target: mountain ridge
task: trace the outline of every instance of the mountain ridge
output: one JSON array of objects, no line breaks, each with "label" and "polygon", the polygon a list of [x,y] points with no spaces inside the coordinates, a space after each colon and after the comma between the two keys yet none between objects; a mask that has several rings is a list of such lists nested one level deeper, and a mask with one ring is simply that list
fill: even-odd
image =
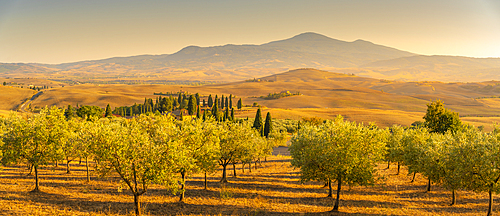
[{"label": "mountain ridge", "polygon": [[359,39],[349,42],[336,39],[312,32],[305,32],[289,38],[269,42],[258,45],[247,44],[239,45],[230,44],[205,47],[191,45],[187,46],[172,54],[150,55],[142,55],[73,62],[58,64],[49,64],[27,63],[22,66],[0,63],[0,76],[7,77],[38,77],[63,79],[100,79],[104,77],[112,81],[120,80],[124,77],[154,77],[172,80],[225,81],[234,81],[269,75],[297,68],[313,68],[332,71],[346,71],[367,77],[396,80],[434,80],[451,82],[482,81],[494,79],[500,80],[500,58],[476,58],[457,56],[430,56],[420,55],[409,52]]}]

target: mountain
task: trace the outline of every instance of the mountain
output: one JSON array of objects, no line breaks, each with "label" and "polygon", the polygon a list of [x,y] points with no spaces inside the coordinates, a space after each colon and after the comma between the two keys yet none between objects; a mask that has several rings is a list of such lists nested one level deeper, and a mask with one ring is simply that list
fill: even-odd
[{"label": "mountain", "polygon": [[0,76],[41,77],[54,80],[117,83],[139,83],[143,82],[164,83],[170,81],[217,81],[228,82],[255,78],[274,74],[297,68],[312,68],[381,79],[417,81],[421,80],[456,81],[464,82],[471,81],[500,80],[500,59],[480,59],[464,57],[446,56],[423,56],[362,40],[348,42],[335,39],[316,33],[306,32],[287,39],[275,41],[259,45],[228,45],[208,47],[190,46],[184,48],[173,54],[155,55],[144,55],[67,63],[54,65],[50,64],[8,64],[0,65]]},{"label": "mountain", "polygon": [[360,40],[352,42],[347,42],[334,39],[315,33],[303,33],[288,39],[268,43],[260,45],[234,45],[230,44],[222,46],[206,47],[190,46],[186,47],[175,53],[170,55],[148,55],[114,58],[92,61],[87,61],[54,65],[43,65],[43,66],[65,70],[82,68],[99,64],[116,64],[130,67],[136,70],[147,68],[160,68],[166,70],[172,70],[178,68],[186,68],[192,70],[233,70],[243,68],[286,68],[309,67],[355,67],[361,64],[365,64],[370,62],[414,55],[414,54]]}]

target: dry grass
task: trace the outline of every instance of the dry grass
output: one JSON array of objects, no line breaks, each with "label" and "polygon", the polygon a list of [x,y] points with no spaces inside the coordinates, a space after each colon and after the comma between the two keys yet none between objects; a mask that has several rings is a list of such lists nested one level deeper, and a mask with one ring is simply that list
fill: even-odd
[{"label": "dry grass", "polygon": [[[415,121],[421,121],[426,109],[426,104],[433,100],[440,99],[444,101],[446,107],[458,112],[465,117],[498,117],[500,112],[500,103],[494,100],[486,99],[477,100],[478,97],[489,97],[500,94],[500,85],[496,82],[472,83],[410,82],[379,80],[309,69],[292,71],[262,78],[270,82],[238,82],[214,85],[194,86],[170,85],[99,85],[89,84],[68,86],[46,90],[32,103],[32,107],[56,106],[61,107],[80,105],[96,105],[104,108],[109,103],[112,108],[119,106],[129,106],[135,103],[143,103],[145,98],[155,98],[154,92],[177,92],[181,90],[193,93],[200,93],[203,99],[207,99],[208,95],[236,95],[232,105],[236,105],[237,99],[242,98],[243,104],[250,105],[255,102],[263,106],[268,107],[276,118],[286,118],[297,119],[316,116],[326,119],[332,118],[339,114],[346,116],[348,120],[360,122],[375,122],[380,126],[389,126],[393,124],[409,125]],[[288,97],[275,100],[265,100],[259,97],[267,94],[284,91],[301,92],[301,96]],[[487,119],[479,121],[470,121],[476,125],[483,125],[488,129],[490,125]],[[254,116],[255,111],[238,112],[239,117]],[[6,101],[12,106],[17,106],[20,101]]]},{"label": "dry grass", "polygon": [[0,86],[0,110],[15,110],[21,104],[25,101],[31,98],[36,92],[36,91],[29,89],[13,87],[5,86]]},{"label": "dry grass", "polygon": [[[226,188],[222,189],[218,182],[220,173],[209,177],[209,190],[203,190],[203,177],[197,174],[189,180],[184,204],[177,203],[178,198],[170,194],[159,186],[155,186],[142,197],[143,212],[147,215],[330,215],[334,199],[326,197],[327,191],[320,182],[300,183],[298,172],[291,167],[288,157],[274,156],[263,162],[261,167],[251,173],[241,173],[241,166],[238,166],[238,178],[230,177]],[[115,177],[104,179],[94,179],[89,183],[84,183],[85,175],[83,166],[73,163],[73,173],[67,175],[62,168],[45,167],[41,172],[41,193],[30,193],[34,183],[33,177],[27,177],[25,167],[4,167],[0,174],[0,208],[3,209],[2,214],[15,215],[132,215],[134,210],[133,198],[128,190],[119,191],[119,180]],[[487,209],[487,193],[480,194],[458,191],[458,203],[454,206],[449,206],[451,193],[437,186],[433,186],[433,191],[424,193],[426,180],[418,175],[416,183],[410,183],[411,178],[403,167],[401,175],[396,175],[396,166],[392,165],[390,170],[385,170],[386,164],[380,164],[378,174],[379,181],[376,185],[367,187],[353,186],[344,186],[341,194],[340,213],[334,215],[472,215],[485,214]]]}]

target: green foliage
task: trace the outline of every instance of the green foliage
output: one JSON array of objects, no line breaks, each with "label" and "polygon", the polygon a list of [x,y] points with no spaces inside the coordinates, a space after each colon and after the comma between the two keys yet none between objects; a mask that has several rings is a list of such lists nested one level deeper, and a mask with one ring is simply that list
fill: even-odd
[{"label": "green foliage", "polygon": [[216,121],[219,121],[220,116],[219,115],[218,100],[219,99],[216,99],[211,112]]},{"label": "green foliage", "polygon": [[209,95],[208,100],[208,107],[212,107],[213,105],[213,100],[211,95]]},{"label": "green foliage", "polygon": [[242,108],[242,99],[240,98],[237,103],[237,107],[240,111]]},{"label": "green foliage", "polygon": [[198,107],[196,103],[196,97],[193,95],[192,94],[189,98],[187,107],[188,113],[189,115],[193,115],[196,111],[197,107]]},{"label": "green foliage", "polygon": [[41,110],[40,114],[31,116],[26,119],[17,116],[13,114],[6,120],[6,124],[7,132],[3,135],[2,158],[2,164],[6,164],[22,162],[26,162],[35,168],[35,173],[36,183],[34,191],[39,191],[38,176],[37,171],[40,166],[56,160],[62,159],[62,148],[68,140],[68,124],[64,115],[64,111],[55,107],[49,108],[45,108]]},{"label": "green foliage", "polygon": [[443,101],[438,100],[427,105],[427,110],[426,115],[422,118],[424,118],[426,127],[430,128],[430,132],[440,133],[443,134],[449,130],[453,132],[457,130],[461,126],[461,122],[459,118],[458,113],[450,111],[449,109],[444,108]]},{"label": "green foliage", "polygon": [[285,119],[273,119],[273,130],[282,132],[284,131],[288,133],[295,133],[297,130],[297,125],[298,121],[297,120]]},{"label": "green foliage", "polygon": [[293,93],[288,92],[290,91],[282,91],[284,92],[276,93],[270,93],[266,96],[261,96],[259,97],[268,100],[278,99],[286,97],[301,95],[299,92]]},{"label": "green foliage", "polygon": [[[106,107],[105,112],[105,117],[110,118],[113,116],[112,113],[109,103]],[[124,116],[121,112],[120,114],[123,116]]]},{"label": "green foliage", "polygon": [[[336,180],[339,185],[337,189],[339,194],[341,183],[367,185],[373,184],[375,180],[374,175],[376,163],[381,160],[385,152],[386,133],[382,133],[380,130],[344,121],[341,115],[332,121],[327,120],[326,123],[319,126],[303,126],[299,133],[292,139],[292,143],[289,149],[292,156],[292,165],[299,168],[302,182],[313,180],[325,181]],[[338,196],[333,210],[338,210],[339,198]]]},{"label": "green foliage", "polygon": [[405,133],[405,132],[404,128],[398,125],[393,126],[389,128],[390,135],[388,136],[387,145],[387,149],[386,160],[392,162],[397,162],[401,164],[404,164],[404,148],[403,148],[401,140],[402,140]]},{"label": "green foliage", "polygon": [[67,120],[69,120],[73,118],[75,114],[75,113],[71,105],[68,105],[67,109],[64,112],[64,114]]},{"label": "green foliage", "polygon": [[94,106],[90,106],[84,105],[86,106],[81,106],[81,107],[77,109],[76,114],[80,117],[88,120],[101,118],[103,115],[103,111],[100,107]]},{"label": "green foliage", "polygon": [[254,120],[253,127],[255,129],[260,133],[263,129],[263,122],[262,118],[261,109],[259,108],[256,113],[256,116]]},{"label": "green foliage", "polygon": [[273,125],[271,115],[269,111],[266,116],[264,128],[264,136],[267,138],[269,138],[269,134],[273,131]]}]

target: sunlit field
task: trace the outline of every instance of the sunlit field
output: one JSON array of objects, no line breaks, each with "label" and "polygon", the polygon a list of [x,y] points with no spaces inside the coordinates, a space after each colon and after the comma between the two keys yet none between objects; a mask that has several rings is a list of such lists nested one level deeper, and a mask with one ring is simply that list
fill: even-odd
[{"label": "sunlit field", "polygon": [[[203,175],[192,176],[188,181],[184,203],[178,203],[179,198],[159,186],[154,186],[141,197],[143,211],[143,215],[330,215],[334,198],[327,198],[328,191],[323,182],[310,182],[302,184],[299,177],[299,170],[292,167],[290,163],[290,156],[270,156],[255,168],[253,163],[251,173],[246,166],[244,174],[240,164],[236,165],[237,178],[233,176],[233,169],[229,170],[229,183],[224,187],[219,183],[220,171],[209,176],[208,189],[204,190]],[[44,166],[40,173],[42,193],[29,192],[34,188],[34,177],[28,175],[28,171],[25,166],[3,167],[0,173],[0,207],[5,215],[134,215],[133,197],[127,187],[121,183],[118,176],[99,178],[92,176],[91,182],[87,183],[84,162],[80,165],[77,161],[69,163],[73,171],[67,175],[65,164],[61,162],[57,168],[53,165]],[[412,176],[407,175],[406,169],[402,166],[401,175],[397,175],[397,164],[391,164],[390,169],[386,170],[387,164],[379,164],[377,174],[378,181],[375,185],[366,187],[345,185],[341,193],[340,212],[333,215],[471,215],[486,214],[488,203],[487,193],[478,194],[470,192],[458,191],[457,204],[450,207],[451,197],[450,192],[438,186],[432,186],[431,192],[425,192],[427,180],[417,174],[415,183],[410,183]]]}]

